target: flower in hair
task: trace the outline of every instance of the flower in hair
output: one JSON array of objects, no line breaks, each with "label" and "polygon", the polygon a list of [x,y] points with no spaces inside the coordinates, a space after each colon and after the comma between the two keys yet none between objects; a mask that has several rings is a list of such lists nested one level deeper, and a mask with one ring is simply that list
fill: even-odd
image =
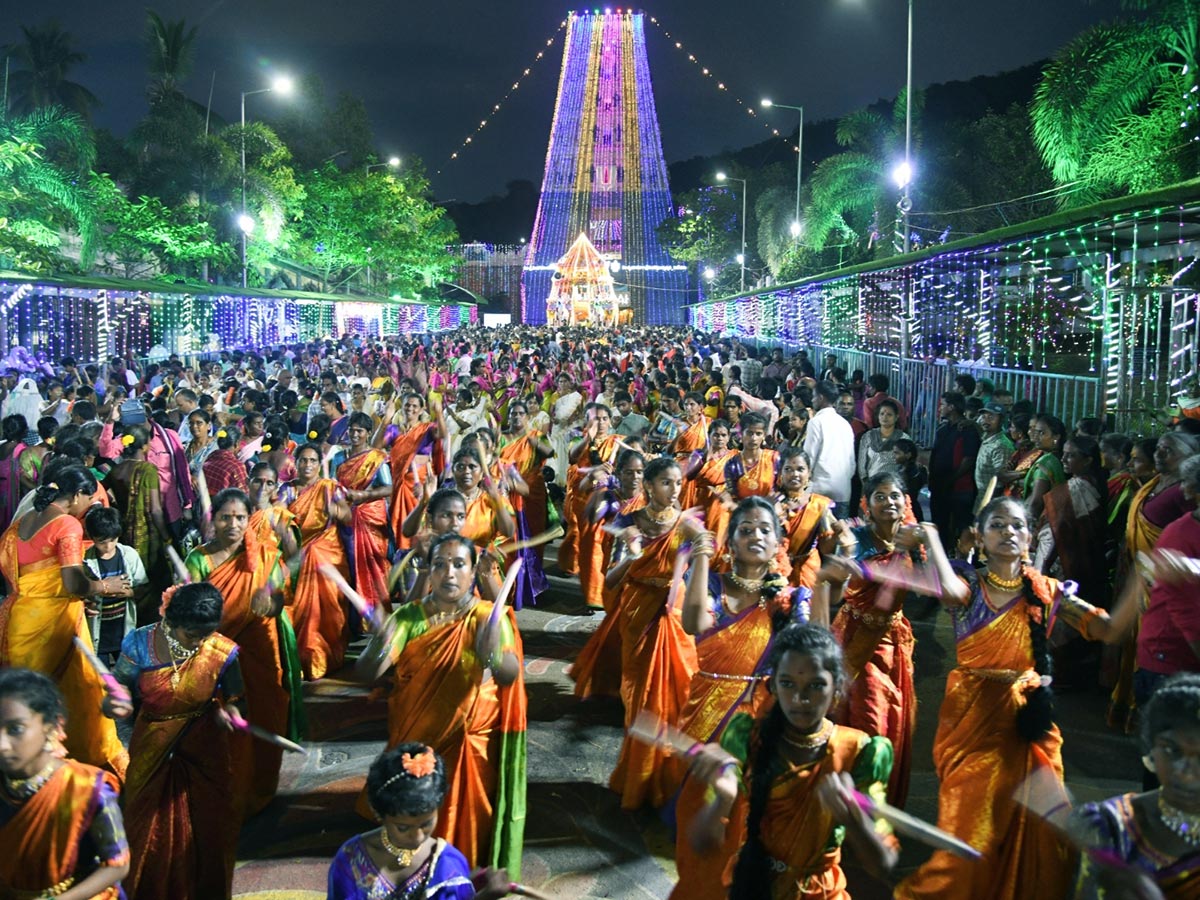
[{"label": "flower in hair", "polygon": [[426,747],[424,751],[414,756],[407,753],[403,754],[401,758],[402,767],[411,776],[415,778],[422,778],[434,773],[436,766],[436,757],[431,749]]},{"label": "flower in hair", "polygon": [[315,440],[318,436],[318,432],[314,430],[310,430],[307,435],[310,440]]},{"label": "flower in hair", "polygon": [[165,619],[170,604],[175,594],[182,585],[170,585],[162,594],[162,599],[159,611],[161,617]]},{"label": "flower in hair", "polygon": [[216,436],[219,438],[225,438],[228,436],[226,430],[222,429],[217,432]]},{"label": "flower in hair", "polygon": [[272,450],[272,446],[268,444],[263,444],[261,447],[262,452],[269,452]]},{"label": "flower in hair", "polygon": [[135,441],[135,437],[131,434],[122,435],[121,442],[123,446],[128,447],[132,445]]},{"label": "flower in hair", "polygon": [[54,490],[59,490],[60,488],[58,484],[54,482],[50,482],[45,486]]}]

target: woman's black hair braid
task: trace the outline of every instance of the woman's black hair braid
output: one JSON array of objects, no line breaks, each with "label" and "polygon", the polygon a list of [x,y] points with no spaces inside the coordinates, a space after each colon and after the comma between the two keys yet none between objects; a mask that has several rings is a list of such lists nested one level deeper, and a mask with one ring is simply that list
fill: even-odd
[{"label": "woman's black hair braid", "polygon": [[757,742],[753,744],[748,764],[751,772],[751,780],[746,827],[747,835],[738,857],[729,894],[729,900],[758,900],[771,896],[771,862],[762,838],[762,822],[765,816],[772,784],[777,774],[779,754],[778,750],[786,724],[785,717],[777,704],[772,704],[771,709],[758,730]]},{"label": "woman's black hair braid", "polygon": [[[1046,683],[1036,688],[1026,696],[1026,704],[1017,712],[1016,725],[1019,734],[1026,740],[1031,742],[1039,740],[1047,734],[1053,726],[1054,708],[1052,691]],[[1023,576],[1023,595],[1028,607],[1031,644],[1035,670],[1039,676],[1046,678],[1052,675],[1052,660],[1044,617],[1045,613],[1034,593],[1028,576]]]}]

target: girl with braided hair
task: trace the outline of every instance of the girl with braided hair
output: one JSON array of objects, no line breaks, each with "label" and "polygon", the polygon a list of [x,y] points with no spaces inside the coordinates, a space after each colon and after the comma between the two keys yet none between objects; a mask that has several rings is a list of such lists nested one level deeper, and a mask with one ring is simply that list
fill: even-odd
[{"label": "girl with braided hair", "polygon": [[[716,545],[710,531],[692,538],[691,566],[682,615],[684,629],[695,636],[698,664],[677,726],[695,740],[718,744],[732,721],[755,716],[768,699],[766,665],[774,635],[793,622],[804,623],[810,620],[810,589],[791,586],[775,568],[782,531],[775,506],[765,498],[754,496],[741,501],[731,516],[729,538],[732,571],[722,574],[710,572],[709,561]],[[693,853],[687,837],[688,825],[706,805],[707,784],[690,777],[685,780],[676,804],[676,864],[681,877],[672,895],[677,898],[725,898],[722,874],[744,839],[744,801],[738,798],[721,849],[700,857]],[[817,618],[828,622],[827,608]]]},{"label": "girl with braided hair", "polygon": [[[952,615],[958,666],[949,674],[934,744],[934,763],[940,782],[938,826],[975,846],[984,858],[970,862],[940,850],[895,889],[898,900],[933,898],[940,900],[1028,900],[1067,896],[1074,867],[1073,854],[1022,798],[1037,783],[1039,807],[1054,807],[1053,791],[1064,793],[1060,735],[1054,723],[1050,688],[1051,660],[1048,635],[1059,621],[1091,640],[1119,641],[1136,615],[1136,592],[1127,590],[1111,616],[1074,596],[1074,586],[1048,578],[1026,563],[1032,532],[1030,514],[1022,503],[1006,496],[987,505],[976,518],[975,539],[986,558],[985,569],[960,571],[961,577],[943,577],[941,602]],[[923,524],[911,532],[926,547],[936,538],[931,525]]]},{"label": "girl with braided hair", "polygon": [[886,826],[872,824],[849,795],[852,788],[882,800],[892,761],[889,740],[833,723],[827,716],[848,684],[840,647],[828,629],[811,624],[791,624],[775,636],[767,663],[772,700],[755,722],[746,712],[734,716],[719,742],[699,746],[692,759],[691,777],[711,786],[710,800],[691,823],[688,836],[694,851],[704,855],[724,846],[727,831],[744,825],[744,839],[734,865],[703,895],[738,900],[850,900],[841,864],[841,846],[848,841],[858,859],[872,874],[883,875],[895,865],[898,849]]}]

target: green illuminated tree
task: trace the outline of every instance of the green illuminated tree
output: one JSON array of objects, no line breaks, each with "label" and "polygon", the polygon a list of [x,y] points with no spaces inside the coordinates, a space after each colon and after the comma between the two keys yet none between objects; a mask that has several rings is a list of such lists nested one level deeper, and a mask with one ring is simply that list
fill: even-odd
[{"label": "green illuminated tree", "polygon": [[63,231],[79,234],[81,263],[86,266],[92,258],[98,236],[95,196],[91,188],[91,166],[96,152],[88,128],[79,116],[52,105],[23,116],[0,116],[0,169],[5,177],[0,182],[0,255],[8,256],[15,265],[40,271],[66,264],[60,253]]},{"label": "green illuminated tree", "polygon": [[1079,36],[1060,51],[1046,69],[1036,91],[1031,111],[1035,144],[1057,184],[1064,188],[1062,206],[1078,205],[1123,192],[1145,190],[1193,176],[1197,171],[1196,141],[1199,116],[1194,95],[1200,38],[1200,4],[1193,0],[1127,0],[1127,9],[1148,13],[1144,21],[1132,19],[1097,26]]},{"label": "green illuminated tree", "polygon": [[28,114],[40,109],[57,106],[77,114],[86,120],[100,101],[91,92],[68,77],[70,70],[86,59],[86,55],[72,48],[72,36],[63,31],[57,22],[51,21],[39,27],[21,26],[25,41],[4,48],[13,67],[8,80],[8,110],[17,114]]}]

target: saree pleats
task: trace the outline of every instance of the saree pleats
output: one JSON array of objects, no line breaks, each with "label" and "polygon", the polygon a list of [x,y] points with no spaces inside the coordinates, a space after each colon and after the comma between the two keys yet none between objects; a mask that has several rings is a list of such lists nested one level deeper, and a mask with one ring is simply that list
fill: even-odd
[{"label": "saree pleats", "polygon": [[[352,538],[351,569],[357,591],[372,605],[385,606],[388,601],[387,576],[390,566],[389,555],[390,533],[388,502],[384,499],[352,505],[352,519],[348,530]],[[379,450],[369,450],[342,463],[336,471],[337,482],[349,490],[363,491],[369,488],[379,468],[387,462],[387,457]]]},{"label": "saree pleats", "polygon": [[305,680],[315,680],[342,667],[347,647],[346,616],[338,588],[318,571],[323,565],[332,565],[347,579],[349,574],[345,551],[326,511],[326,505],[337,482],[323,479],[303,491],[288,508],[296,515],[301,534],[301,561],[290,612],[296,637],[298,656]]}]

